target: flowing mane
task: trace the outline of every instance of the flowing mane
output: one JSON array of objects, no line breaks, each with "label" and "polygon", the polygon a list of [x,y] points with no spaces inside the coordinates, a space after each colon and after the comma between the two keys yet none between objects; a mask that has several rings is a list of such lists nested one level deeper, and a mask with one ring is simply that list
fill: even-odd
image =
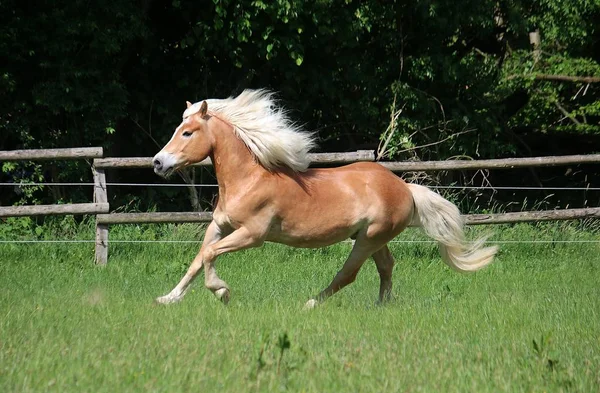
[{"label": "flowing mane", "polygon": [[[302,172],[306,170],[310,162],[308,154],[315,145],[314,135],[304,131],[290,120],[285,110],[281,107],[276,105],[273,92],[261,89],[259,90],[245,90],[238,96],[225,99],[207,99],[208,112],[219,116],[233,125],[234,131],[239,138],[243,141],[262,166],[269,170],[284,166],[296,171]],[[198,112],[202,102],[197,102],[183,112],[183,119]]]}]

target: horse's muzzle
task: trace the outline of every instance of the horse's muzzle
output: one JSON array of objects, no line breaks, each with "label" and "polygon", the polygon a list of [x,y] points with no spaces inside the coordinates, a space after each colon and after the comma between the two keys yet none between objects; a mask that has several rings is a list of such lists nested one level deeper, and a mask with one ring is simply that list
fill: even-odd
[{"label": "horse's muzzle", "polygon": [[154,159],[153,163],[155,172],[158,172],[162,171],[163,167],[163,164],[161,160],[159,159]]},{"label": "horse's muzzle", "polygon": [[173,154],[164,152],[159,152],[152,160],[154,171],[157,175],[164,177],[168,177],[172,173],[174,169],[176,164],[176,160]]}]

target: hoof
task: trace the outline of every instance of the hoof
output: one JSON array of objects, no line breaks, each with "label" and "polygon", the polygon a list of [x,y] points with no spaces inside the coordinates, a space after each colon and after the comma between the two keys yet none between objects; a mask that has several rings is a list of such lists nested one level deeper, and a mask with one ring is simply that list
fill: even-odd
[{"label": "hoof", "polygon": [[215,296],[220,300],[226,305],[229,303],[230,297],[230,293],[229,289],[225,288],[221,288],[215,291]]},{"label": "hoof", "polygon": [[180,299],[169,297],[171,296],[166,295],[164,296],[162,296],[155,299],[155,303],[164,305],[174,303],[178,301]]},{"label": "hoof", "polygon": [[313,299],[309,299],[305,304],[303,308],[305,310],[310,310],[315,308],[318,304],[317,300]]},{"label": "hoof", "polygon": [[388,304],[394,300],[394,298],[392,294],[388,294],[382,298],[378,299],[375,303],[376,306],[383,306],[387,304]]}]

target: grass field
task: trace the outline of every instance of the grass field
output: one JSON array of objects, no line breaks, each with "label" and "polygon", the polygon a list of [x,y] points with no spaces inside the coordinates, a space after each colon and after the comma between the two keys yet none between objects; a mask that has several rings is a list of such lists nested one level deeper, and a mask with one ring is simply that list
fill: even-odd
[{"label": "grass field", "polygon": [[[153,304],[154,297],[167,293],[178,281],[197,249],[198,244],[112,243],[107,268],[93,267],[93,244],[0,244],[0,392],[78,391],[109,392],[139,391],[184,392],[250,392],[254,391],[337,392],[533,392],[551,391],[598,392],[600,388],[600,243],[503,244],[495,265],[469,276],[452,272],[442,262],[433,243],[396,243],[391,247],[397,262],[394,272],[394,300],[383,306],[375,306],[379,282],[373,262],[367,262],[355,283],[315,310],[302,312],[303,303],[329,283],[351,247],[346,243],[319,250],[299,250],[273,244],[257,249],[224,256],[219,260],[218,272],[232,287],[232,302],[225,308],[198,282],[182,303],[163,307]],[[521,225],[495,229],[495,240],[597,240],[600,232],[565,223],[539,226]],[[116,227],[110,239],[156,239],[179,240],[199,237],[197,226]],[[409,231],[397,240],[424,240],[418,231]],[[93,232],[78,230],[72,235],[92,239]]]}]

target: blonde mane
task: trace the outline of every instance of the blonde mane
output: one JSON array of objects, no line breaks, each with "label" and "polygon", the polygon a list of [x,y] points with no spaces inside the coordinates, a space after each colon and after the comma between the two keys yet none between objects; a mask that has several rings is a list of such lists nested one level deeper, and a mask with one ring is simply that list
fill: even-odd
[{"label": "blonde mane", "polygon": [[[300,172],[304,171],[308,168],[310,161],[308,154],[315,145],[315,140],[313,135],[304,131],[289,119],[285,110],[275,104],[273,93],[266,90],[245,90],[238,96],[225,99],[207,99],[208,112],[219,116],[233,125],[234,132],[244,142],[261,165],[269,170],[284,166]],[[200,111],[202,101],[194,104],[183,112],[184,119]]]}]

